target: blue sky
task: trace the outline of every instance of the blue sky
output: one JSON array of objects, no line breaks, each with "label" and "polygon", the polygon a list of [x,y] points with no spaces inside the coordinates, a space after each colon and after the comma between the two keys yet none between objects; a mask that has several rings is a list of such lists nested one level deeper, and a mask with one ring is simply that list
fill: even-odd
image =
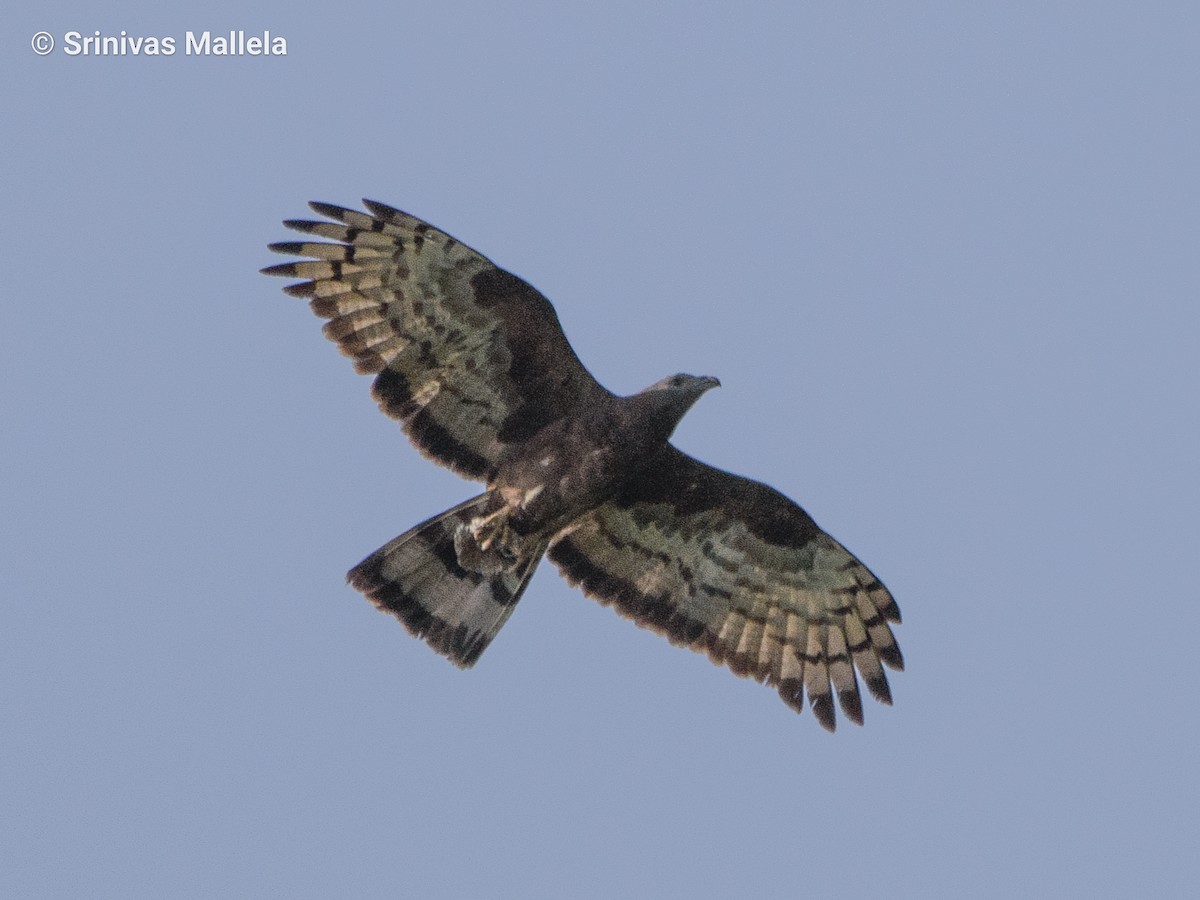
[{"label": "blue sky", "polygon": [[[12,10],[2,53],[4,326],[0,331],[0,504],[8,525],[0,545],[0,894],[29,897],[678,897],[1181,896],[1197,884],[1197,549],[1198,121],[1197,6],[1186,3],[603,4],[520,3],[212,4],[203,10],[124,2]],[[353,205],[364,195],[411,210],[467,242],[549,295],[579,356],[610,389],[628,393],[680,369],[722,378],[675,433],[687,453],[779,487],[870,565],[898,597],[908,671],[893,677],[894,708],[867,702],[867,725],[828,735],[773,694],[618,618],[542,567],[516,613],[474,671],[458,672],[343,584],[344,571],[398,532],[470,495],[475,488],[419,458],[301,303],[256,273],[309,198]],[[285,57],[67,57],[63,34],[147,35],[267,30],[288,40]],[[59,48],[40,58],[30,40],[45,29]]]}]

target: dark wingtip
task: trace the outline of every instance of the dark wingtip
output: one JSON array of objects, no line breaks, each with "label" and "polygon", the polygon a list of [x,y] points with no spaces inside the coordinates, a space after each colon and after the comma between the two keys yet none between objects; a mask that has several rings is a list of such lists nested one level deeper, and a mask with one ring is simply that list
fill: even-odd
[{"label": "dark wingtip", "polygon": [[341,221],[344,214],[351,211],[338,205],[319,201],[309,201],[308,206],[314,211],[321,215],[337,220]]},{"label": "dark wingtip", "polygon": [[298,277],[294,268],[295,263],[283,263],[260,268],[260,273],[265,275],[287,277]]},{"label": "dark wingtip", "polygon": [[892,705],[893,701],[889,684],[886,677],[881,670],[876,677],[875,675],[865,677],[865,679],[868,689],[874,698],[885,705]]},{"label": "dark wingtip", "polygon": [[823,728],[832,733],[836,731],[836,715],[831,694],[823,694],[810,697],[810,704],[814,715]]},{"label": "dark wingtip", "polygon": [[272,252],[283,254],[298,255],[303,255],[304,242],[286,241],[284,242],[276,242],[268,244],[268,249]]},{"label": "dark wingtip", "polygon": [[[314,296],[316,292],[316,282],[312,281],[306,281],[287,285],[282,288],[283,292],[291,296],[299,298],[309,298]],[[314,313],[328,318],[329,316],[322,313],[314,308]]]},{"label": "dark wingtip", "polygon": [[861,698],[857,690],[853,689],[838,692],[839,702],[843,713],[848,720],[859,726],[864,725],[864,712]]},{"label": "dark wingtip", "polygon": [[897,671],[903,671],[904,667],[904,662],[902,654],[898,647],[894,646],[879,648],[878,651],[879,655],[884,664]]},{"label": "dark wingtip", "polygon": [[779,684],[778,693],[785,704],[791,709],[798,713],[803,713],[804,709],[803,683],[799,680],[784,680]]},{"label": "dark wingtip", "polygon": [[382,219],[391,219],[397,216],[405,215],[402,211],[389,205],[366,198],[362,198],[362,203],[375,217]]},{"label": "dark wingtip", "polygon": [[311,220],[289,219],[282,222],[287,229],[310,233],[315,229],[326,223],[315,222]]},{"label": "dark wingtip", "polygon": [[898,605],[894,599],[889,599],[889,602],[879,611],[887,620],[898,624],[902,622],[901,612]]}]

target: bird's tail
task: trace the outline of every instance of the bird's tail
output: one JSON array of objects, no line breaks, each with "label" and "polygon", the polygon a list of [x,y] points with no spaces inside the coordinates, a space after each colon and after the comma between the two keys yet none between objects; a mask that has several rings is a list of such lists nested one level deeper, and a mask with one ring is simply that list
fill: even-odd
[{"label": "bird's tail", "polygon": [[377,550],[348,573],[348,582],[374,602],[377,607],[398,617],[408,630],[463,669],[473,665],[509,617],[545,551],[546,542],[538,539],[514,552],[509,545],[481,548],[474,538],[481,530],[481,522],[500,505],[494,494],[484,493],[420,524]]}]

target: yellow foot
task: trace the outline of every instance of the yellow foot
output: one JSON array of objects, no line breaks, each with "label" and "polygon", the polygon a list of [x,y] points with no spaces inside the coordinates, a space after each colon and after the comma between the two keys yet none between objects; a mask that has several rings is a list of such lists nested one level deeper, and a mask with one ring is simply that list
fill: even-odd
[{"label": "yellow foot", "polygon": [[[472,519],[469,526],[472,536],[481,550],[488,551],[495,542],[507,529],[501,521],[499,527],[489,528],[496,522],[506,516],[508,512],[507,507],[503,507],[485,516]],[[485,536],[485,531],[491,532]]]}]

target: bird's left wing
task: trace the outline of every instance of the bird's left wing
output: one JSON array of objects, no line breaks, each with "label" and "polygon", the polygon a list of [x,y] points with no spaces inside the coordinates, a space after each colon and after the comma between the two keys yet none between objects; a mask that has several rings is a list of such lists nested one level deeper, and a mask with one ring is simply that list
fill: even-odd
[{"label": "bird's left wing", "polygon": [[788,706],[800,712],[806,692],[817,720],[830,731],[835,727],[834,690],[845,716],[860,725],[864,717],[855,668],[878,701],[892,703],[883,665],[899,670],[904,663],[888,622],[900,622],[900,612],[889,591],[866,567],[824,531],[796,504],[768,486],[708,466],[668,445],[614,497],[570,525],[551,546],[549,556],[571,583],[632,619],[729,667],[734,672],[774,686]]}]

